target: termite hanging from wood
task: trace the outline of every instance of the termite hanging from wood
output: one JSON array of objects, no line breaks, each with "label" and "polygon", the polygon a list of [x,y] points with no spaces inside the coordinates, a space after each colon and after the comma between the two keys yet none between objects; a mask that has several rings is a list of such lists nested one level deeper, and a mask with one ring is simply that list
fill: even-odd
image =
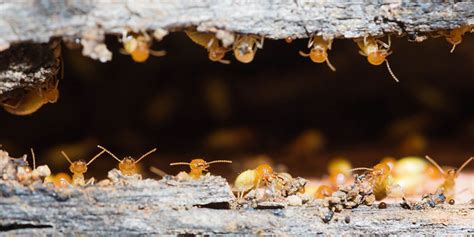
[{"label": "termite hanging from wood", "polygon": [[154,153],[157,149],[155,148],[149,151],[136,160],[130,156],[125,157],[121,160],[115,155],[111,152],[105,148],[99,145],[97,147],[101,149],[105,152],[106,152],[119,162],[118,167],[122,174],[126,176],[131,176],[136,174],[137,173],[137,169],[136,164],[140,162],[143,159],[152,153]]},{"label": "termite hanging from wood", "polygon": [[64,151],[61,151],[61,153],[64,157],[70,164],[69,169],[72,174],[73,174],[72,181],[73,185],[80,186],[88,185],[93,183],[94,182],[94,178],[89,179],[87,182],[85,182],[84,173],[86,173],[89,165],[95,160],[102,155],[105,151],[102,151],[95,156],[88,162],[86,163],[85,161],[81,160],[76,161],[72,162],[71,160]]},{"label": "termite hanging from wood", "polygon": [[2,102],[4,109],[8,112],[15,115],[29,115],[35,112],[39,109],[44,105],[48,103],[56,103],[59,97],[59,93],[58,86],[59,80],[52,78],[43,86],[37,87],[25,92],[26,93],[14,99],[10,99]]},{"label": "termite hanging from wood", "polygon": [[250,63],[254,59],[257,49],[262,48],[263,48],[264,40],[264,36],[246,35],[238,35],[233,45],[233,50],[235,58],[239,61],[243,63]]},{"label": "termite hanging from wood", "polygon": [[191,171],[187,174],[193,179],[198,179],[202,176],[204,171],[207,172],[211,164],[218,163],[232,163],[232,161],[228,160],[216,160],[208,162],[203,159],[194,159],[190,162],[179,162],[171,163],[170,166],[181,165],[189,165]]},{"label": "termite hanging from wood", "polygon": [[210,33],[193,31],[185,31],[185,32],[190,39],[194,42],[202,46],[208,50],[209,54],[208,56],[211,61],[218,62],[225,64],[229,64],[231,62],[228,60],[224,60],[225,54],[232,49],[230,49],[226,47],[221,46],[220,41],[215,35],[214,33]]},{"label": "termite hanging from wood", "polygon": [[313,62],[318,63],[322,63],[326,62],[328,66],[332,71],[336,71],[336,69],[330,62],[328,56],[328,50],[331,50],[332,43],[332,39],[330,40],[326,40],[321,36],[312,35],[308,43],[308,48],[312,48],[311,49],[309,53],[305,53],[301,51],[300,50],[299,54],[304,57],[309,57]]},{"label": "termite hanging from wood", "polygon": [[453,45],[451,51],[450,49],[450,53],[453,53],[455,49],[458,44],[461,44],[463,36],[466,32],[471,31],[470,26],[461,26],[461,27],[453,29],[447,34],[445,34],[446,40]]},{"label": "termite hanging from wood", "polygon": [[376,66],[380,65],[385,62],[388,70],[393,79],[397,82],[399,82],[398,78],[395,75],[392,71],[388,61],[386,58],[393,53],[390,51],[391,43],[391,39],[389,34],[388,39],[388,44],[384,42],[373,37],[367,37],[367,36],[362,39],[355,39],[354,41],[356,42],[360,49],[359,53],[364,56],[366,56],[369,63]]},{"label": "termite hanging from wood", "polygon": [[444,195],[446,196],[447,200],[450,200],[455,198],[455,181],[457,177],[458,177],[460,173],[474,158],[474,157],[472,157],[465,161],[459,168],[460,169],[453,169],[443,170],[433,159],[428,156],[424,157],[429,161],[437,168],[444,178],[444,181],[439,188],[443,190]]},{"label": "termite hanging from wood", "polygon": [[167,52],[163,50],[157,51],[150,49],[152,42],[152,38],[145,31],[139,34],[133,33],[135,34],[128,34],[125,30],[122,34],[121,43],[122,41],[124,49],[121,49],[121,53],[131,55],[132,59],[136,62],[145,62],[149,57],[151,55],[158,57],[165,56]]}]

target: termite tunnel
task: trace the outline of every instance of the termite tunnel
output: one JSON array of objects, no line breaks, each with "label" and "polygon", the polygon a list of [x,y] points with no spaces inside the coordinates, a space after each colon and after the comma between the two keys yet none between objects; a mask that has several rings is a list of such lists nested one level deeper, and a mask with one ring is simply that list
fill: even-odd
[{"label": "termite tunnel", "polygon": [[[129,155],[138,157],[156,146],[157,152],[141,162],[142,173],[151,178],[148,167],[155,166],[173,175],[185,167],[170,167],[169,163],[203,157],[207,160],[228,159],[235,163],[213,165],[209,172],[232,179],[241,171],[261,161],[271,162],[278,169],[288,171],[296,176],[317,177],[324,174],[329,160],[341,156],[350,160],[354,167],[372,166],[384,157],[431,156],[441,164],[457,167],[469,157],[474,155],[474,66],[474,37],[466,33],[462,43],[450,54],[451,45],[442,38],[429,39],[421,43],[408,42],[406,38],[392,37],[392,55],[388,58],[392,69],[401,82],[395,83],[384,65],[372,66],[358,52],[358,47],[351,39],[335,40],[329,53],[332,64],[338,69],[334,73],[325,63],[317,64],[298,54],[300,50],[307,52],[307,39],[296,40],[290,44],[282,40],[266,40],[263,49],[258,50],[252,63],[244,64],[237,61],[230,52],[224,57],[232,62],[228,65],[210,61],[206,50],[188,39],[184,33],[178,32],[165,37],[163,41],[153,44],[152,49],[168,51],[165,57],[151,57],[144,63],[136,63],[129,56],[118,53],[121,46],[113,35],[107,38],[107,47],[114,53],[112,62],[102,63],[82,56],[80,51],[62,47],[65,70],[64,78],[59,82],[60,98],[56,104],[48,104],[32,115],[20,117],[0,111],[1,136],[0,143],[14,158],[29,153],[30,146],[35,149],[38,164],[48,164],[54,172],[68,172],[68,164],[59,152],[64,149],[72,159],[89,159],[99,151],[95,145],[100,144],[122,157]],[[109,157],[102,157],[89,167],[88,175],[102,178],[118,163]]]}]

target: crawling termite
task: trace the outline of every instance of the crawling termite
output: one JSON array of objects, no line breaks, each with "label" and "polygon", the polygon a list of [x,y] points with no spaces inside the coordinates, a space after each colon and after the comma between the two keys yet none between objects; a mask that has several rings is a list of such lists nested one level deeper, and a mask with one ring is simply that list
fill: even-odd
[{"label": "crawling termite", "polygon": [[424,157],[433,164],[439,171],[442,175],[444,179],[444,182],[440,185],[439,189],[442,189],[445,196],[446,196],[447,200],[454,200],[455,196],[455,187],[456,183],[455,182],[460,173],[474,158],[474,157],[472,157],[465,161],[459,168],[460,169],[453,169],[443,170],[433,159],[428,156]]},{"label": "crawling termite", "polygon": [[107,152],[113,158],[119,162],[118,167],[122,174],[126,176],[131,176],[136,174],[137,173],[137,169],[136,164],[140,162],[141,160],[157,150],[156,148],[153,149],[146,153],[136,160],[130,156],[125,157],[121,160],[115,155],[111,152],[105,148],[99,145],[97,147],[103,150],[103,152]]},{"label": "crawling termite", "polygon": [[211,164],[218,163],[232,163],[232,161],[228,160],[216,160],[208,162],[203,159],[194,159],[190,162],[175,162],[170,164],[170,166],[183,165],[188,165],[190,168],[190,172],[187,174],[193,179],[198,179],[202,176],[204,171],[207,172]]},{"label": "crawling termite", "polygon": [[128,34],[125,30],[122,34],[121,43],[122,41],[124,49],[121,49],[121,53],[131,55],[132,59],[136,62],[145,62],[149,57],[151,55],[158,57],[165,56],[167,52],[163,50],[157,51],[150,49],[152,42],[152,38],[145,31],[140,34]]},{"label": "crawling termite", "polygon": [[[267,186],[272,183],[273,180],[277,178],[276,174],[271,166],[267,164],[262,164],[251,170],[247,170],[238,175],[234,183],[234,186],[238,193],[237,198],[241,200],[246,192],[253,189],[257,192],[260,186]],[[256,193],[255,197],[259,196]]]},{"label": "crawling termite", "polygon": [[102,155],[105,151],[102,151],[95,156],[88,162],[86,163],[85,161],[81,160],[76,161],[72,162],[70,158],[68,156],[64,151],[61,151],[61,153],[64,157],[70,164],[69,168],[71,173],[73,174],[72,180],[72,184],[78,186],[82,186],[91,184],[94,182],[94,178],[89,179],[87,182],[85,182],[84,173],[86,173],[89,165],[95,160]]},{"label": "crawling termite", "polygon": [[391,172],[391,167],[386,163],[380,163],[371,168],[363,168],[365,167],[351,169],[351,171],[365,170],[370,171],[366,174],[366,178],[369,182],[372,187],[376,200],[381,200],[385,198],[390,195],[391,196],[396,196],[396,197],[405,195],[402,192],[401,187],[393,182],[393,178]]},{"label": "crawling termite", "polygon": [[202,46],[208,50],[209,54],[208,56],[211,61],[219,62],[225,64],[229,64],[230,62],[229,60],[225,60],[223,59],[226,53],[231,50],[231,49],[224,47],[220,45],[220,40],[216,37],[214,33],[210,33],[193,31],[185,31],[185,32],[190,39],[194,42]]},{"label": "crawling termite", "polygon": [[39,109],[44,105],[48,103],[56,103],[59,97],[58,83],[59,81],[54,78],[50,79],[46,85],[31,89],[24,94],[14,99],[10,99],[2,102],[1,103],[6,111],[12,114],[17,115],[29,115],[35,112]]},{"label": "crawling termite", "polygon": [[388,70],[393,79],[397,82],[399,82],[398,78],[395,75],[392,71],[388,61],[386,58],[393,53],[390,51],[391,43],[391,39],[389,34],[388,39],[388,44],[384,42],[373,37],[365,37],[361,39],[355,39],[354,41],[356,42],[360,49],[359,53],[364,56],[366,56],[369,63],[376,66],[380,65],[385,62]]},{"label": "crawling termite", "polygon": [[311,49],[309,53],[305,53],[301,51],[300,50],[299,54],[304,57],[309,57],[313,62],[318,63],[323,63],[325,62],[332,71],[336,71],[336,69],[330,62],[328,56],[328,50],[331,50],[332,42],[332,40],[326,40],[321,36],[312,35],[308,43],[308,48],[312,48]]},{"label": "crawling termite", "polygon": [[246,35],[238,35],[234,43],[233,48],[234,55],[237,60],[243,63],[250,63],[254,59],[257,49],[262,48],[263,48],[264,40],[264,36]]}]

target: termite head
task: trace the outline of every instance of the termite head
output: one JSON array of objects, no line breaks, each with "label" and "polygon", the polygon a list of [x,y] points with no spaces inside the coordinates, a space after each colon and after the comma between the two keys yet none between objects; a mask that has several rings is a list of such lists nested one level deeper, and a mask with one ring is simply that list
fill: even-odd
[{"label": "termite head", "polygon": [[209,163],[202,159],[193,159],[189,164],[191,170],[195,170],[208,171],[206,170],[210,167]]},{"label": "termite head", "polygon": [[317,63],[322,63],[326,61],[328,57],[327,51],[326,48],[324,48],[318,45],[315,45],[311,50],[309,54],[310,59],[314,62]]},{"label": "termite head", "polygon": [[267,164],[261,164],[255,169],[256,173],[257,179],[262,180],[265,182],[268,182],[272,180],[275,176],[273,172],[273,170],[271,166]]},{"label": "termite head", "polygon": [[124,158],[119,162],[118,167],[120,171],[122,171],[123,174],[128,175],[133,175],[135,172],[136,167],[136,163],[135,159],[129,156]]},{"label": "termite head", "polygon": [[236,59],[243,63],[249,63],[254,60],[255,52],[253,48],[253,44],[248,41],[250,40],[242,39],[244,40],[238,42],[238,45],[234,48],[234,52]]},{"label": "termite head", "polygon": [[385,62],[386,58],[389,54],[386,50],[376,50],[378,51],[371,52],[367,55],[367,59],[370,64],[375,65],[380,65]]},{"label": "termite head", "polygon": [[379,163],[373,167],[373,174],[376,175],[386,175],[390,174],[391,170],[390,166],[389,166],[385,163]]},{"label": "termite head", "polygon": [[217,48],[209,50],[209,59],[212,61],[221,61],[224,57],[227,51],[225,48],[221,47],[217,47]]},{"label": "termite head", "polygon": [[81,160],[79,160],[71,163],[69,168],[71,172],[71,173],[75,174],[77,173],[82,174],[87,172],[87,163],[85,161]]},{"label": "termite head", "polygon": [[122,39],[125,52],[131,55],[132,59],[136,62],[144,62],[149,58],[150,52],[149,48],[151,40],[149,36],[145,34],[146,35],[128,35],[124,32]]}]

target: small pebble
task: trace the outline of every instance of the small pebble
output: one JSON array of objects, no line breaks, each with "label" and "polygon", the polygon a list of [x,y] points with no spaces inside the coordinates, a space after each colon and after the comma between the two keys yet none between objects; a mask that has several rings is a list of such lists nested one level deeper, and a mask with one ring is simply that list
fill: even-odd
[{"label": "small pebble", "polygon": [[455,200],[454,199],[450,199],[448,203],[451,205],[454,205],[455,204]]},{"label": "small pebble", "polygon": [[384,202],[380,202],[378,206],[379,209],[386,209],[387,208],[387,204]]},{"label": "small pebble", "polygon": [[350,216],[346,216],[344,220],[346,224],[347,223],[350,223]]}]

